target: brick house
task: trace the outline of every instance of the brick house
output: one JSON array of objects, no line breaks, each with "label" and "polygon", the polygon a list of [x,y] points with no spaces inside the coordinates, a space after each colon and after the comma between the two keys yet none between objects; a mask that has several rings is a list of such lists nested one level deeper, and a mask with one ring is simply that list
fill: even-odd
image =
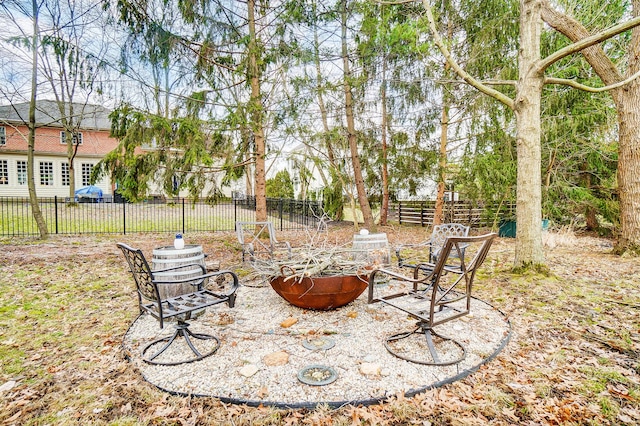
[{"label": "brick house", "polygon": [[[37,102],[34,167],[34,175],[37,197],[68,197],[70,181],[67,154],[67,143],[64,130],[60,122],[60,113],[58,105],[55,101],[42,100]],[[29,106],[28,102],[19,104],[0,106],[0,196],[13,196],[28,197],[27,174],[28,127],[27,129]],[[74,142],[79,144],[77,154],[74,160],[75,189],[89,185],[91,170],[96,163],[117,146],[118,140],[109,137],[110,129],[109,110],[98,105],[73,104],[75,113],[81,117],[79,128],[73,138]],[[105,196],[113,195],[114,185],[106,178],[94,184],[102,189]]]}]

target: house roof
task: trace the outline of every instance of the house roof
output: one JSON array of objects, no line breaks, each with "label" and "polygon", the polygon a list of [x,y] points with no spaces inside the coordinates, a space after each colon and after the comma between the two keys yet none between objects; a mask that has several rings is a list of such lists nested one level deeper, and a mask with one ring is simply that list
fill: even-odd
[{"label": "house roof", "polygon": [[[79,128],[87,130],[110,130],[111,122],[109,118],[110,110],[101,106],[97,105],[77,103],[65,104],[65,110],[69,111],[71,106],[73,107],[74,119],[75,123],[79,117],[80,121]],[[61,120],[62,116],[57,102],[49,100],[38,100],[36,106],[36,126],[58,127],[62,127]],[[25,102],[16,104],[0,106],[0,121],[23,124],[28,122],[30,104]]]}]

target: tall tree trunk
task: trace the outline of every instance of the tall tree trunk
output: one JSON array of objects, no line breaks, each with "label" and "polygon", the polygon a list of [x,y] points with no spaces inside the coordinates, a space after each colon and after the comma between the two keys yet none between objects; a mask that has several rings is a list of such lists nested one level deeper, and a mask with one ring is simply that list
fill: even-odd
[{"label": "tall tree trunk", "polygon": [[[618,125],[619,151],[617,172],[621,229],[615,251],[621,253],[627,250],[640,251],[640,170],[638,166],[640,162],[640,107],[640,81],[637,79],[629,84],[611,91],[618,115]],[[632,30],[627,55],[628,70],[624,76],[619,73],[615,65],[598,45],[583,49],[582,54],[605,84],[611,85],[630,77],[640,69],[640,28],[636,27]],[[545,22],[574,42],[587,38],[591,34],[582,24],[571,17],[554,10],[547,0],[544,0],[543,17]],[[633,0],[632,17],[640,16],[640,0]]]},{"label": "tall tree trunk", "polygon": [[[619,253],[629,250],[640,252],[640,125],[640,80],[636,78],[633,82],[619,90],[621,99],[616,104],[618,112],[619,138],[618,179],[621,219],[621,232],[616,249]],[[627,55],[628,65],[626,77],[633,75],[640,69],[640,26],[632,29],[632,34]],[[640,16],[640,0],[633,0],[633,17]]]},{"label": "tall tree trunk", "polygon": [[[447,90],[443,90],[443,109],[441,115],[441,133],[438,163],[437,186],[433,225],[438,225],[444,222],[444,196],[446,188],[446,171],[448,158],[447,154],[448,136],[449,114],[450,99]],[[453,34],[453,23],[449,20],[447,23],[447,37],[452,40]],[[444,63],[444,76],[448,80],[450,72],[450,66],[448,62]],[[452,190],[451,197],[451,201],[453,202],[454,195]]]},{"label": "tall tree trunk", "polygon": [[353,99],[351,85],[351,74],[348,55],[347,34],[347,13],[346,0],[342,0],[342,8],[341,12],[342,20],[341,24],[342,30],[342,51],[345,99],[345,110],[347,129],[347,136],[350,150],[356,188],[360,207],[363,217],[365,227],[372,232],[376,232],[377,230],[366,193],[358,149],[357,138],[355,127],[353,107]]},{"label": "tall tree trunk", "polygon": [[[350,188],[345,179],[345,174],[341,171],[336,159],[334,147],[330,135],[330,128],[328,122],[328,115],[326,105],[324,100],[322,82],[322,74],[320,64],[320,59],[319,40],[317,26],[314,24],[314,61],[316,73],[316,89],[321,116],[321,120],[324,134],[323,139],[330,167],[336,172],[330,175],[335,176],[340,181],[342,189],[347,192],[355,216],[355,203]],[[337,212],[337,219],[341,220],[343,217],[343,212]],[[314,4],[314,13],[315,11],[315,2]],[[327,178],[327,184],[329,183]]]},{"label": "tall tree trunk", "polygon": [[256,32],[255,11],[255,0],[248,0],[247,4],[248,10],[249,42],[249,68],[251,91],[251,99],[249,103],[256,154],[255,165],[255,186],[256,212],[256,221],[267,221],[266,195],[265,156],[266,155],[265,142],[263,123],[263,108],[260,83],[261,73],[258,65],[259,45]]},{"label": "tall tree trunk", "polygon": [[75,172],[75,159],[79,145],[73,143],[73,133],[71,129],[75,128],[74,123],[75,117],[73,104],[70,98],[67,106],[65,101],[59,102],[59,108],[61,112],[61,120],[63,121],[65,134],[65,140],[67,144],[67,157],[69,177],[69,197],[72,201],[75,196],[76,185]]},{"label": "tall tree trunk", "polygon": [[[380,210],[380,217],[379,222],[382,226],[387,225],[389,206],[389,184],[388,161],[388,137],[389,121],[387,99],[387,84],[388,56],[385,47],[382,54],[382,79],[380,91],[381,99],[381,166],[382,188],[382,198]],[[380,7],[382,30],[386,39],[387,21],[385,14],[386,8],[384,4],[381,4]]]},{"label": "tall tree trunk", "polygon": [[[328,122],[328,115],[326,105],[324,100],[322,82],[322,73],[320,65],[320,59],[319,40],[317,26],[314,24],[314,62],[316,74],[316,89],[324,134],[323,137],[324,145],[327,151],[326,153],[330,166],[338,172],[336,174],[341,181],[343,188],[347,188],[343,175],[339,170],[339,168],[336,163],[333,144],[330,137],[330,130]],[[325,185],[329,184],[329,180],[325,175],[323,170],[319,167],[323,181]],[[314,13],[315,11],[315,2],[314,4]]]},{"label": "tall tree trunk", "polygon": [[540,0],[520,0],[520,20],[519,79],[517,85],[517,96],[515,100],[515,110],[517,125],[517,172],[516,243],[515,266],[525,266],[540,265],[545,262],[542,248],[541,211],[541,97],[543,85],[543,74],[535,67],[540,59],[540,44],[542,25]]},{"label": "tall tree trunk", "polygon": [[444,218],[444,198],[446,178],[447,154],[448,129],[449,119],[448,113],[449,109],[448,100],[447,100],[445,95],[441,117],[441,133],[438,164],[438,176],[436,200],[435,207],[433,225],[438,225],[442,223]]},{"label": "tall tree trunk", "polygon": [[[640,81],[637,79],[628,85],[621,95],[621,100],[618,106],[619,146],[618,167],[618,187],[620,206],[621,232],[615,252],[621,253],[627,250],[640,252],[640,119]],[[630,56],[636,58],[636,62],[629,65],[635,68],[627,72],[631,74],[637,71],[640,66],[640,38],[636,34],[635,43],[631,44],[634,51]]]},{"label": "tall tree trunk", "polygon": [[383,57],[382,72],[381,101],[381,114],[381,155],[382,159],[381,163],[382,185],[382,200],[380,212],[380,225],[386,225],[389,208],[389,184],[388,161],[388,146],[387,137],[388,123],[387,100],[387,93],[386,89],[387,85],[386,75],[387,69],[387,58],[386,55]]},{"label": "tall tree trunk", "polygon": [[35,116],[36,108],[37,79],[38,71],[38,52],[39,26],[38,21],[39,11],[39,7],[36,0],[32,0],[33,20],[32,55],[32,62],[31,91],[28,128],[29,130],[28,141],[27,164],[27,177],[30,205],[32,210],[32,214],[37,225],[41,239],[46,239],[48,236],[47,226],[38,202],[35,185],[35,177],[34,168],[36,120]]}]

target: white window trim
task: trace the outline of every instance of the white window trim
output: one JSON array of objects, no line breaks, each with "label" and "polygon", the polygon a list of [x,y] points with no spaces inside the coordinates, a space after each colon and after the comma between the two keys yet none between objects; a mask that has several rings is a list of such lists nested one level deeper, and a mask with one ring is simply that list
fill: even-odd
[{"label": "white window trim", "polygon": [[0,164],[2,164],[2,167],[0,167],[0,185],[8,185],[9,183],[9,164],[8,160],[4,159],[0,159]]},{"label": "white window trim", "polygon": [[[22,186],[27,185],[27,179],[28,174],[27,167],[27,162],[22,160],[18,160],[16,163],[16,181],[17,185]],[[20,166],[24,168],[22,171]],[[23,177],[23,181],[21,181],[21,177]]]},{"label": "white window trim", "polygon": [[[73,139],[77,139],[79,141],[78,144],[81,145],[83,144],[83,133],[81,132],[72,132],[73,134]],[[64,130],[60,132],[60,143],[64,145],[66,144],[66,133]]]},{"label": "white window trim", "polygon": [[[39,182],[40,186],[49,187],[54,186],[55,184],[54,166],[53,162],[49,161],[39,161]],[[46,163],[48,171],[46,172],[51,172],[51,180],[47,179],[46,181],[42,180],[44,176],[48,176],[49,173],[43,174],[43,167]],[[44,184],[43,182],[48,182]]]},{"label": "white window trim", "polygon": [[[81,174],[82,182],[83,186],[87,186],[90,185],[90,181],[91,175],[92,170],[95,165],[94,163],[82,163],[81,166]],[[88,171],[88,174],[85,173]]]},{"label": "white window trim", "polygon": [[[69,164],[68,162],[65,162],[61,163],[61,184],[66,187],[70,186],[70,169]],[[65,172],[66,174],[66,183],[65,180]],[[65,171],[65,167],[66,165],[66,169]]]}]

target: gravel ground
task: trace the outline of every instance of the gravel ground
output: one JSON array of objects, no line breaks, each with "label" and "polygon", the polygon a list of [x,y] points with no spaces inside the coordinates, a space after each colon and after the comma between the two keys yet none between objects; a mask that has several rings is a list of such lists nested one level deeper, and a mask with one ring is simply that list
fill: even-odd
[{"label": "gravel ground", "polygon": [[[239,290],[236,305],[233,310],[222,304],[208,309],[205,314],[191,322],[193,331],[213,334],[221,340],[221,346],[215,354],[200,361],[176,366],[160,366],[147,364],[141,360],[141,348],[154,339],[174,332],[172,323],[161,330],[156,320],[148,315],[141,316],[132,324],[124,339],[123,345],[133,363],[147,381],[164,390],[174,393],[214,396],[228,402],[285,407],[311,407],[323,403],[334,406],[350,403],[373,403],[400,393],[409,395],[468,375],[500,351],[510,336],[510,324],[500,312],[480,300],[472,300],[472,315],[439,326],[436,331],[446,336],[454,336],[467,347],[466,359],[455,366],[442,367],[426,366],[402,360],[390,354],[383,345],[385,336],[414,329],[415,321],[395,309],[379,304],[366,304],[366,292],[350,304],[331,311],[306,310],[289,304],[271,288],[242,286]],[[337,374],[337,380],[325,385],[310,385],[298,380],[300,370],[312,366],[329,366]],[[188,348],[175,345],[161,357],[170,360]],[[329,350],[322,347],[334,344]]]}]

